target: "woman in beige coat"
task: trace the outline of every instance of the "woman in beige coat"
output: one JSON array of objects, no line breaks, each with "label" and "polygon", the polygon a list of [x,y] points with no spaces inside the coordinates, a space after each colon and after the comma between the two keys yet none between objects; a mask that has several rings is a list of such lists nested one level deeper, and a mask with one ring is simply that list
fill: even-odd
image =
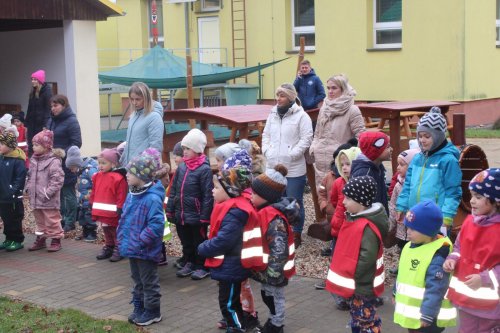
[{"label": "woman in beige coat", "polygon": [[309,149],[310,155],[314,158],[315,176],[316,187],[318,188],[322,180],[329,171],[334,152],[339,146],[354,137],[358,138],[361,132],[365,131],[365,126],[363,117],[358,107],[354,103],[355,90],[349,85],[347,77],[342,74],[330,77],[327,81],[327,97],[325,98],[319,113],[312,143]]}]

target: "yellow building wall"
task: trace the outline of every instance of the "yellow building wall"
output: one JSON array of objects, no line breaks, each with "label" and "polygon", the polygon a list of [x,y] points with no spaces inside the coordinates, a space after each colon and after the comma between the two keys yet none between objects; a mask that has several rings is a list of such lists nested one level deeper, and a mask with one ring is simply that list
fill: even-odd
[{"label": "yellow building wall", "polygon": [[[349,77],[351,85],[358,91],[357,100],[374,101],[431,99],[466,100],[498,97],[499,76],[494,74],[500,70],[500,50],[495,47],[495,0],[484,0],[479,7],[474,0],[433,0],[403,1],[402,16],[403,42],[400,50],[373,50],[373,1],[315,0],[316,49],[313,53],[306,52],[305,58],[310,60],[314,69],[324,83],[332,74],[343,73]],[[293,82],[296,74],[297,52],[292,52],[291,15],[291,0],[246,0],[247,33],[247,62],[249,66],[289,57],[289,59],[262,71],[263,99],[273,99],[276,86],[284,82]],[[99,48],[114,45],[119,48],[148,48],[147,36],[149,15],[147,11],[147,0],[118,0],[117,4],[128,13],[125,17],[112,19],[98,24]],[[189,5],[189,16],[188,29],[191,48],[198,48],[198,17],[218,16],[220,21],[220,46],[227,49],[227,65],[232,66],[231,1],[225,0],[221,11],[206,13],[199,12],[199,2]],[[180,49],[186,48],[184,4],[172,4],[163,1],[165,48]],[[257,74],[248,75],[249,83],[258,84]],[[185,94],[181,92],[175,97],[184,98]]]}]

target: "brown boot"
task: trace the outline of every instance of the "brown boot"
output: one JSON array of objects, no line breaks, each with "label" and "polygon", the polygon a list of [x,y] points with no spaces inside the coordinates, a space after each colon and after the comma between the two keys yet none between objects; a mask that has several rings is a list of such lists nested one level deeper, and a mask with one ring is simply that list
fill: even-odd
[{"label": "brown boot", "polygon": [[118,246],[115,246],[113,250],[112,255],[109,259],[109,261],[113,262],[117,262],[123,259],[122,255],[121,257],[119,251]]},{"label": "brown boot", "polygon": [[31,251],[34,251],[46,248],[46,238],[42,236],[37,236],[36,240],[35,241],[32,246],[27,250]]},{"label": "brown boot", "polygon": [[299,232],[294,232],[294,241],[295,249],[298,249],[301,245],[302,244],[301,233]]},{"label": "brown boot", "polygon": [[51,241],[51,243],[48,249],[48,252],[56,252],[62,249],[61,243],[61,239],[54,239],[54,237]]}]

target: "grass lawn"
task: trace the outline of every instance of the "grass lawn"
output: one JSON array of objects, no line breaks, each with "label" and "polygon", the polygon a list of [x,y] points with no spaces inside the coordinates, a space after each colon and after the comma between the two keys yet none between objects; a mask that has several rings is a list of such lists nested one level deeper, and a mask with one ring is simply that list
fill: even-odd
[{"label": "grass lawn", "polygon": [[148,332],[148,330],[141,328],[123,321],[95,319],[80,311],[71,309],[53,310],[42,307],[26,302],[18,300],[0,297],[0,332],[23,333],[89,333],[99,332],[106,333],[112,332],[127,333]]},{"label": "grass lawn", "polygon": [[500,129],[494,129],[474,128],[467,128],[466,131],[466,137],[469,138],[500,138]]}]

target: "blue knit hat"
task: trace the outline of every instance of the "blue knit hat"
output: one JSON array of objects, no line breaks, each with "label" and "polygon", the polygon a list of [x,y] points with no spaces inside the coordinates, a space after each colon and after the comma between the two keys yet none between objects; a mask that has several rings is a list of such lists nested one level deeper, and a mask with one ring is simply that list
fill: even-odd
[{"label": "blue knit hat", "polygon": [[491,169],[484,170],[477,174],[471,181],[469,185],[469,189],[487,198],[488,199],[497,203],[500,203],[500,168],[489,168]]},{"label": "blue knit hat", "polygon": [[404,221],[404,225],[409,228],[410,228],[430,237],[433,237],[437,235],[443,223],[443,217],[442,213],[440,209],[433,201],[429,200],[424,200],[411,208],[406,214]]},{"label": "blue knit hat", "polygon": [[226,159],[224,164],[222,168],[222,170],[227,170],[233,168],[240,167],[245,168],[251,171],[252,169],[252,159],[247,150],[241,149],[243,150],[238,151],[234,153],[228,158]]}]

